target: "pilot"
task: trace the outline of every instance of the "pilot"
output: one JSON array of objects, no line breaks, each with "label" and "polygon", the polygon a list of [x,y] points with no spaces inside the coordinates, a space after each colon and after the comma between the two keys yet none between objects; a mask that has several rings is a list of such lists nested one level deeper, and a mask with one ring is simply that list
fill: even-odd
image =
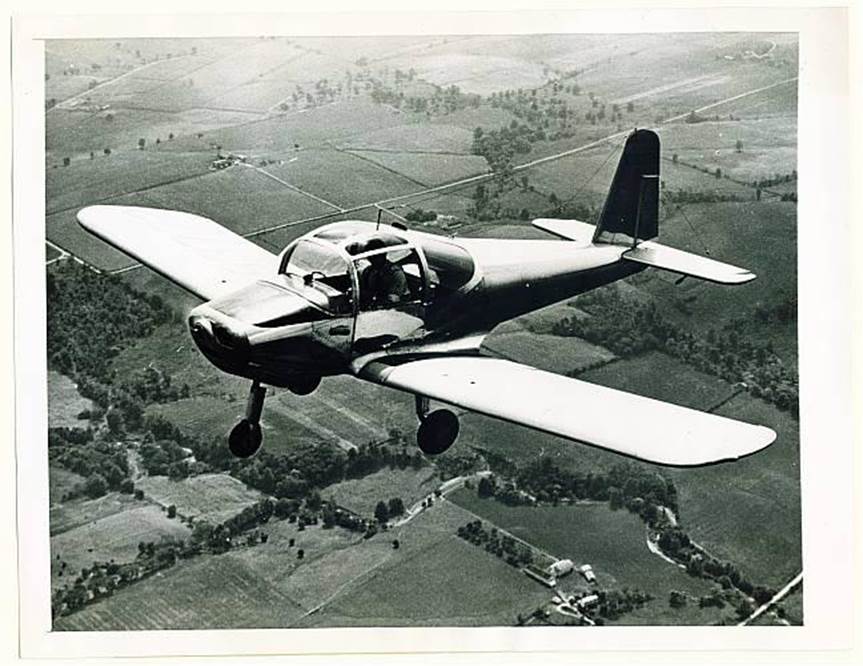
[{"label": "pilot", "polygon": [[[385,252],[369,257],[370,265],[363,271],[360,281],[360,293],[362,301],[366,306],[378,306],[402,302],[410,296],[410,290],[404,270],[398,265],[388,260]],[[365,251],[381,249],[386,246],[380,238],[373,238],[366,244]]]}]

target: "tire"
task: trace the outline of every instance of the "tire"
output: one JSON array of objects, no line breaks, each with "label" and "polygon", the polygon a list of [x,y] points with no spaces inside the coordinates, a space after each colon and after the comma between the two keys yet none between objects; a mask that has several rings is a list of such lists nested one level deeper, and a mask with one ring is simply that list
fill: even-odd
[{"label": "tire", "polygon": [[316,375],[299,375],[292,378],[288,383],[288,388],[293,394],[304,396],[313,393],[317,388],[321,381],[321,377]]},{"label": "tire", "polygon": [[459,422],[457,416],[449,410],[441,409],[428,414],[420,425],[417,434],[417,443],[422,452],[428,455],[438,455],[448,450],[457,439],[459,431]]},{"label": "tire", "polygon": [[262,443],[262,435],[260,424],[251,422],[244,418],[233,428],[229,436],[229,449],[234,456],[240,458],[248,458],[255,454],[260,448]]}]

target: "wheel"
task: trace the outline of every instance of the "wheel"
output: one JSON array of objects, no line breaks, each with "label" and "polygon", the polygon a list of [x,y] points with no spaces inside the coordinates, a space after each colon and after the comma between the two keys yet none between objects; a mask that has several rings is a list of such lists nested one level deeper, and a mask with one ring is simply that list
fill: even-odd
[{"label": "wheel", "polygon": [[300,395],[308,395],[315,391],[321,381],[321,377],[316,375],[299,375],[295,377],[292,377],[288,383],[289,390],[295,394]]},{"label": "wheel", "polygon": [[459,422],[457,416],[449,410],[441,409],[428,414],[421,423],[417,432],[417,442],[423,453],[430,455],[437,455],[446,451],[455,441],[459,432]]},{"label": "wheel", "polygon": [[229,449],[234,456],[241,458],[247,458],[255,454],[260,448],[262,441],[262,435],[260,424],[251,422],[247,419],[243,419],[233,428],[229,436]]}]

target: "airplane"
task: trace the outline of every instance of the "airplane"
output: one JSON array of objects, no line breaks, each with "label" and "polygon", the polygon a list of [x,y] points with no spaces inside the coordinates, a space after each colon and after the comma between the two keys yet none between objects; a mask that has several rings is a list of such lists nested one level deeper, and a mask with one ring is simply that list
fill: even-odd
[{"label": "airplane", "polygon": [[[651,268],[728,285],[744,284],[757,277],[750,271],[657,243],[658,234],[660,141],[656,132],[638,128],[628,136],[597,225],[571,219],[533,219],[532,225],[552,235],[547,239],[455,238],[408,229],[404,224],[352,220],[329,223],[301,236],[276,255],[207,218],[184,212],[131,206],[95,205],[81,209],[76,216],[86,230],[204,300],[187,315],[191,336],[200,351],[219,370],[252,380],[244,416],[227,437],[231,453],[243,459],[256,454],[262,443],[261,418],[267,386],[285,388],[298,395],[312,394],[325,376],[344,375],[413,394],[418,421],[417,446],[428,455],[442,454],[458,439],[459,419],[450,408],[431,409],[431,400],[508,421],[636,459],[676,468],[736,460],[765,448],[777,438],[774,430],[540,370],[486,354],[480,348],[485,337],[500,323]],[[367,279],[382,266],[386,279]],[[380,295],[380,283],[391,283]]]}]

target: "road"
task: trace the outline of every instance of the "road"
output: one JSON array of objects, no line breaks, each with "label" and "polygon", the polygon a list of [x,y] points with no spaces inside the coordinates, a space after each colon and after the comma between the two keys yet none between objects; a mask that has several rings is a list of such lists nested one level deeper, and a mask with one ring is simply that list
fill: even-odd
[{"label": "road", "polygon": [[185,54],[150,62],[135,68],[118,76],[108,79],[97,85],[82,92],[61,101],[46,111],[46,113],[58,109],[69,110],[69,104],[83,97],[90,95],[95,91],[103,87],[117,82],[127,77],[137,74],[146,69],[156,64],[187,57]]},{"label": "road", "polygon": [[[283,229],[324,220],[337,216],[349,214],[372,208],[385,208],[390,205],[415,198],[448,191],[488,180],[494,176],[492,172],[480,174],[407,194],[378,200],[347,208],[342,208],[332,203],[314,196],[262,170],[257,170],[292,189],[314,198],[336,210],[332,212],[269,226],[242,235],[247,238],[253,238]],[[521,172],[543,164],[569,157],[630,134],[630,129],[611,134],[574,148],[513,166],[513,172]],[[695,113],[702,113],[725,104],[796,81],[798,77],[791,78],[755,89],[694,109]],[[691,112],[686,112],[664,120],[661,124],[668,124],[685,118]],[[134,264],[112,272],[123,272],[139,268],[141,264]],[[55,246],[59,250],[71,254],[62,248]]]},{"label": "road", "polygon": [[752,614],[738,624],[737,626],[746,626],[755,620],[790,593],[794,588],[802,582],[803,578],[803,573],[802,571],[790,581],[780,590],[766,603],[757,608]]}]

